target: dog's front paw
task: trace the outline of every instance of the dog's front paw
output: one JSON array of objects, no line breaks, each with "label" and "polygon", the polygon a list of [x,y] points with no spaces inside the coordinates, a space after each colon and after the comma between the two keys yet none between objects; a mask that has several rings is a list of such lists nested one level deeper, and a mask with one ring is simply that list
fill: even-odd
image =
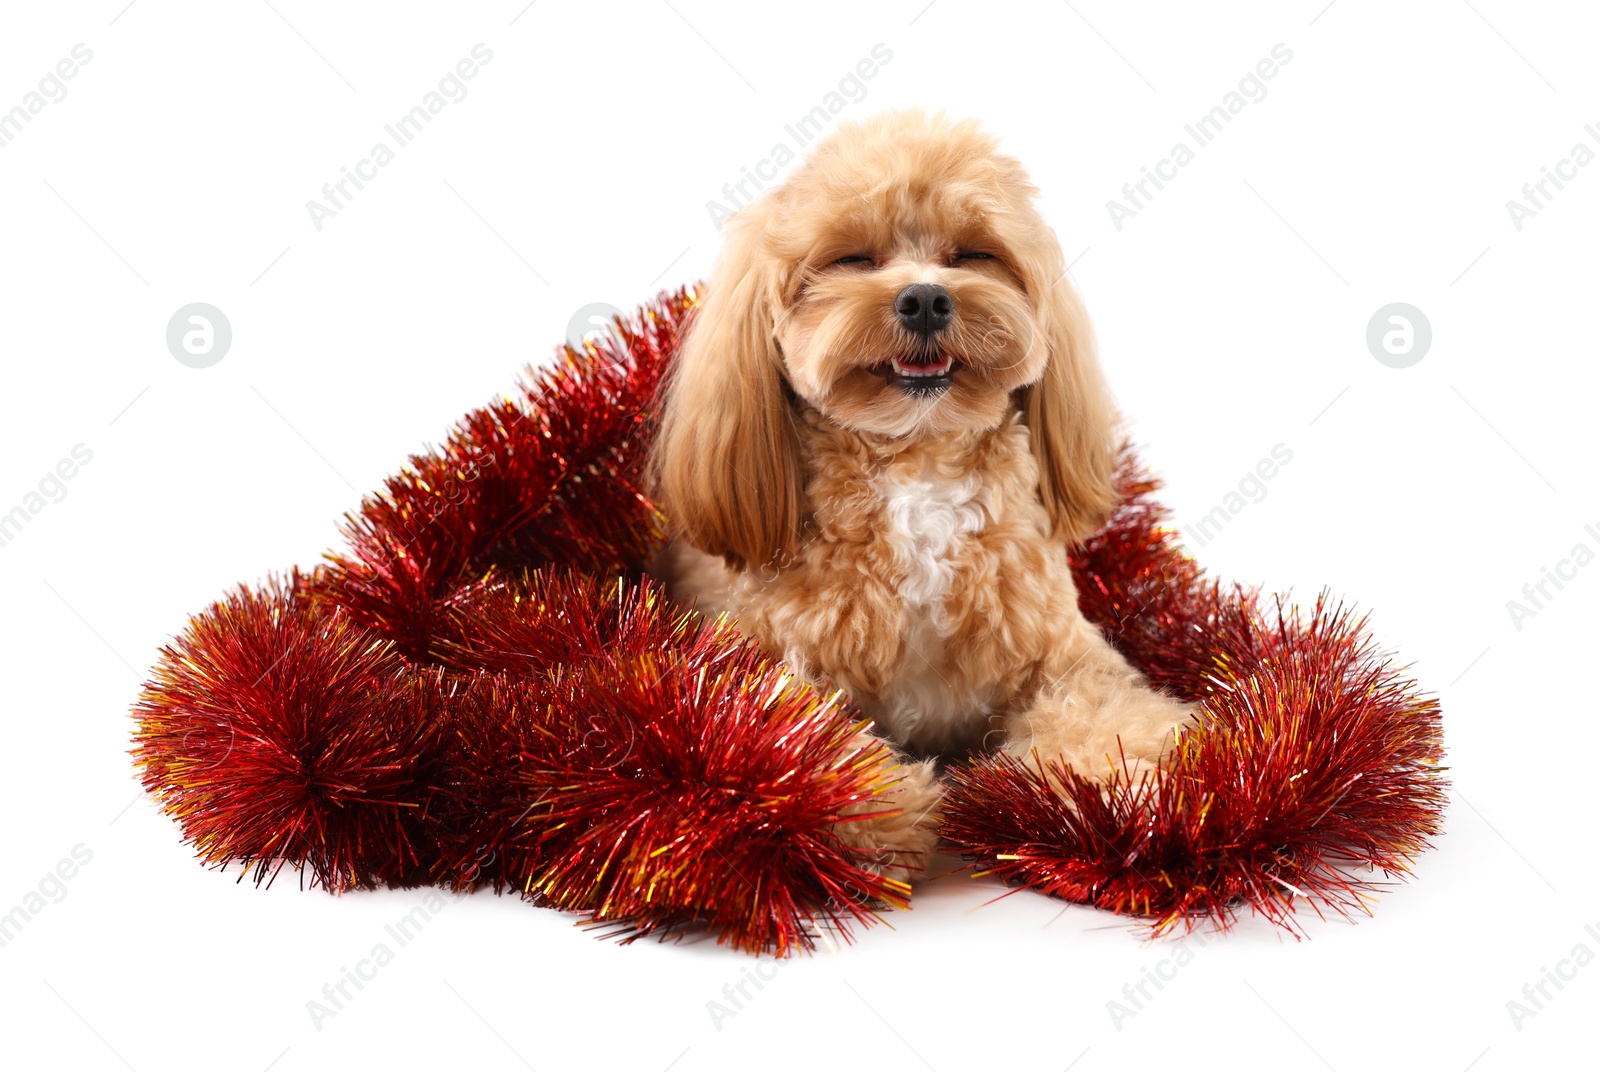
[{"label": "dog's front paw", "polygon": [[1162,775],[1179,737],[1196,723],[1197,708],[1145,687],[1140,679],[1129,678],[1108,687],[1098,682],[1080,692],[1062,688],[1039,696],[1032,707],[1014,721],[1004,751],[1030,765],[1041,761],[1052,775],[1062,766],[1091,781],[1133,784]]},{"label": "dog's front paw", "polygon": [[834,834],[850,849],[852,858],[861,868],[908,885],[923,877],[937,844],[942,790],[931,760],[919,762],[899,758],[894,768],[899,780],[881,796],[848,807],[833,827]]}]

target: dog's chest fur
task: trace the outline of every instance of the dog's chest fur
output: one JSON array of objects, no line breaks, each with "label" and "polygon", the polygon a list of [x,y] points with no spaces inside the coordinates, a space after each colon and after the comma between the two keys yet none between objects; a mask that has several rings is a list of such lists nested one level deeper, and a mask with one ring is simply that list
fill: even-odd
[{"label": "dog's chest fur", "polygon": [[949,608],[956,584],[958,562],[971,558],[971,539],[989,527],[991,518],[980,474],[949,475],[925,464],[913,472],[897,466],[873,480],[883,505],[884,536],[899,569],[894,578],[902,606],[900,636],[904,647],[894,674],[879,697],[878,718],[895,737],[964,735],[969,723],[992,710],[995,684],[965,681],[957,687],[951,665],[952,619],[959,615],[959,608]]},{"label": "dog's chest fur", "polygon": [[801,427],[810,515],[795,559],[741,575],[733,586],[732,606],[744,628],[811,678],[844,687],[890,738],[923,752],[976,748],[1017,698],[1031,693],[1050,654],[1063,648],[1061,636],[1075,602],[1063,546],[1049,539],[1026,427],[1016,419],[984,434],[917,445],[870,442],[813,418]]}]

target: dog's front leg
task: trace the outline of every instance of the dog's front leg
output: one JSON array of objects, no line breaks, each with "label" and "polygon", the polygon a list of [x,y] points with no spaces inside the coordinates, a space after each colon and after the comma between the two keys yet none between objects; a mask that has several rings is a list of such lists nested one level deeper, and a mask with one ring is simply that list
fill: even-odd
[{"label": "dog's front leg", "polygon": [[887,741],[863,730],[857,734],[855,746],[869,753],[881,750],[890,752],[893,782],[881,795],[845,808],[843,817],[833,825],[833,832],[851,851],[859,867],[908,884],[924,876],[938,838],[942,789],[936,775],[934,760],[915,761],[894,749]]},{"label": "dog's front leg", "polygon": [[1124,772],[1133,783],[1160,770],[1178,736],[1195,721],[1195,708],[1154,690],[1146,679],[1086,621],[1080,621],[1062,650],[1052,660],[1056,672],[1045,675],[1039,689],[1008,718],[1006,752],[1031,764],[1040,759],[1050,766],[1061,762],[1081,776],[1103,782]]}]

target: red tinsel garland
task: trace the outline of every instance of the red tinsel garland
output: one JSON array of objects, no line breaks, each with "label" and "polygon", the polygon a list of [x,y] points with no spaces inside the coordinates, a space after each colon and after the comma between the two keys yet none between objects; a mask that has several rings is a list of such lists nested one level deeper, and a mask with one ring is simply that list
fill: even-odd
[{"label": "red tinsel garland", "polygon": [[[633,936],[703,925],[739,948],[785,953],[812,945],[820,923],[842,931],[873,921],[878,904],[904,905],[908,889],[874,874],[831,831],[848,812],[860,820],[894,785],[887,749],[861,746],[847,702],[809,689],[726,625],[673,609],[640,570],[662,540],[661,518],[640,489],[655,392],[696,298],[689,289],[664,297],[618,327],[624,343],[563,350],[559,366],[464,419],[441,448],[416,456],[346,523],[347,548],[319,570],[230,595],[196,618],[160,659],[136,709],[135,755],[146,783],[208,864],[240,863],[259,882],[290,865],[329,890],[424,883],[512,890]],[[1160,687],[1204,705],[1205,722],[1184,738],[1165,781],[1104,786],[1037,765],[991,757],[948,771],[943,838],[984,873],[1075,901],[1150,918],[1158,930],[1209,918],[1225,925],[1244,906],[1290,928],[1298,901],[1341,912],[1362,906],[1371,886],[1353,867],[1400,873],[1436,830],[1444,800],[1438,707],[1386,663],[1351,614],[1319,601],[1309,613],[1262,609],[1255,592],[1212,583],[1179,548],[1131,454],[1123,464],[1127,500],[1107,528],[1070,553],[1084,611]]]},{"label": "red tinsel garland", "polygon": [[1158,687],[1204,706],[1203,723],[1181,741],[1167,778],[1155,784],[1102,786],[1048,767],[999,758],[950,772],[943,837],[979,864],[979,872],[1112,911],[1150,917],[1157,932],[1207,919],[1226,925],[1245,905],[1293,931],[1296,899],[1342,914],[1363,907],[1378,884],[1361,876],[1359,868],[1400,875],[1439,829],[1446,793],[1439,708],[1377,650],[1360,619],[1320,598],[1308,614],[1279,604],[1267,615],[1255,591],[1210,581],[1180,549],[1153,494],[1159,485],[1127,454],[1122,468],[1126,500],[1106,528],[1070,553],[1082,609]]}]

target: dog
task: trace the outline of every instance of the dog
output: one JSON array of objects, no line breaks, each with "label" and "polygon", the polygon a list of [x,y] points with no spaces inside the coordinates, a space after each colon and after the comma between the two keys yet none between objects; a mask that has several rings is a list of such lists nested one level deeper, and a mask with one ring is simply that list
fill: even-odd
[{"label": "dog", "polygon": [[1113,412],[1085,313],[1067,277],[1059,244],[1033,204],[1037,188],[976,122],[901,110],[836,129],[790,177],[729,219],[724,249],[664,386],[649,483],[674,539],[651,567],[675,600],[736,618],[738,628],[814,684],[844,689],[894,749],[899,778],[889,801],[868,802],[835,825],[837,835],[883,876],[907,883],[921,875],[938,840],[938,759],[996,750],[1098,780],[1155,775],[1194,709],[1154,690],[1079,611],[1067,546],[1095,532],[1117,505]]}]

